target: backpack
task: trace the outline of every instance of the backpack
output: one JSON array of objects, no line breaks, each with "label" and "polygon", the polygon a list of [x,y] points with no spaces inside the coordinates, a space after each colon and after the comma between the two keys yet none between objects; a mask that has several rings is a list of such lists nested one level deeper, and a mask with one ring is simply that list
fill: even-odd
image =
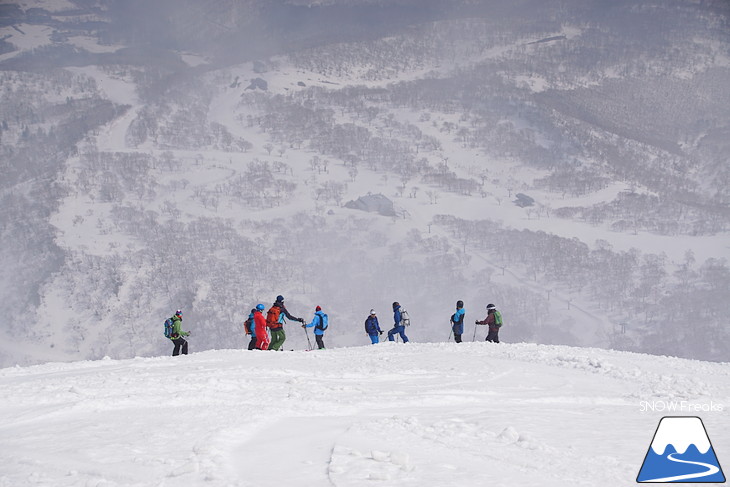
[{"label": "backpack", "polygon": [[164,323],[164,336],[171,339],[173,337],[174,329],[174,323],[172,319],[173,318],[168,318]]},{"label": "backpack", "polygon": [[253,320],[253,318],[247,318],[245,322],[244,323],[244,327],[246,334],[252,334]]},{"label": "backpack", "polygon": [[314,327],[316,328],[325,331],[328,327],[328,315],[324,313],[323,312],[320,316],[320,322]]},{"label": "backpack", "polygon": [[376,326],[377,320],[378,319],[372,316],[369,316],[365,321],[365,332],[370,335],[371,334],[376,334],[378,331],[378,327],[380,326]]},{"label": "backpack", "polygon": [[401,320],[400,325],[403,326],[410,326],[410,319],[407,311],[403,309],[400,310],[401,316]]},{"label": "backpack", "polygon": [[277,306],[272,306],[267,313],[266,319],[267,327],[272,328],[277,328],[281,326],[279,320],[281,312],[281,308]]},{"label": "backpack", "polygon": [[501,313],[497,310],[495,310],[494,314],[495,320],[494,322],[495,326],[499,328],[500,327],[503,325],[503,322]]}]

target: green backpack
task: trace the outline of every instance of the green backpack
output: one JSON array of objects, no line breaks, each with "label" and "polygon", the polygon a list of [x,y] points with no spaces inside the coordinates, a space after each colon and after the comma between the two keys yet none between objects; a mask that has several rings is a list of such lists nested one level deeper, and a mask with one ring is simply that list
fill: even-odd
[{"label": "green backpack", "polygon": [[503,325],[502,315],[501,314],[498,310],[495,309],[494,313],[495,321],[495,326],[500,327]]}]

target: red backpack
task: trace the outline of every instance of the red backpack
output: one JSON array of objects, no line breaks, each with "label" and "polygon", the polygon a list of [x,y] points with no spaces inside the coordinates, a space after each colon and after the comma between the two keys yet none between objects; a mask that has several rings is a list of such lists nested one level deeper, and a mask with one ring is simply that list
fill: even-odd
[{"label": "red backpack", "polygon": [[244,323],[244,327],[246,335],[247,334],[252,334],[252,330],[254,327],[254,319],[252,318],[247,318]]},{"label": "red backpack", "polygon": [[279,320],[281,312],[281,308],[278,306],[273,306],[268,310],[266,319],[267,327],[272,328],[278,328],[282,326]]}]

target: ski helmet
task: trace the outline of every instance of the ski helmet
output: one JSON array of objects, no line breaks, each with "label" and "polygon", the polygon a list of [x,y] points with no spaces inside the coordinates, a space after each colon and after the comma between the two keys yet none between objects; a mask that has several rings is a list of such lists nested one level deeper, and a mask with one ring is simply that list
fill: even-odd
[{"label": "ski helmet", "polygon": [[396,301],[395,303],[394,301],[392,305],[393,309],[395,309],[395,308],[400,306],[398,302]]},{"label": "ski helmet", "polygon": [[284,297],[282,295],[278,295],[276,298],[277,303],[278,302],[282,302],[284,301]]},{"label": "ski helmet", "polygon": [[496,306],[495,305],[490,303],[490,304],[487,305],[486,309],[488,310],[492,310],[496,309]]},{"label": "ski helmet", "polygon": [[458,300],[456,304],[456,307],[459,308],[463,308],[464,304],[462,300]]},{"label": "ski helmet", "polygon": [[374,309],[371,309],[370,311],[370,315],[375,315],[376,313]]},{"label": "ski helmet", "polygon": [[256,307],[257,310],[262,311],[266,308],[265,307],[263,304],[258,304]]}]

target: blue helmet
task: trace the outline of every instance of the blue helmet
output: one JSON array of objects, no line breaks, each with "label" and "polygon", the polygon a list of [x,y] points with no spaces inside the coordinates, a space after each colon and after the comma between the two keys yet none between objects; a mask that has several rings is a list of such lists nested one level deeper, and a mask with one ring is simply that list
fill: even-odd
[{"label": "blue helmet", "polygon": [[262,311],[266,308],[265,307],[263,304],[258,304],[256,307],[257,310]]}]

